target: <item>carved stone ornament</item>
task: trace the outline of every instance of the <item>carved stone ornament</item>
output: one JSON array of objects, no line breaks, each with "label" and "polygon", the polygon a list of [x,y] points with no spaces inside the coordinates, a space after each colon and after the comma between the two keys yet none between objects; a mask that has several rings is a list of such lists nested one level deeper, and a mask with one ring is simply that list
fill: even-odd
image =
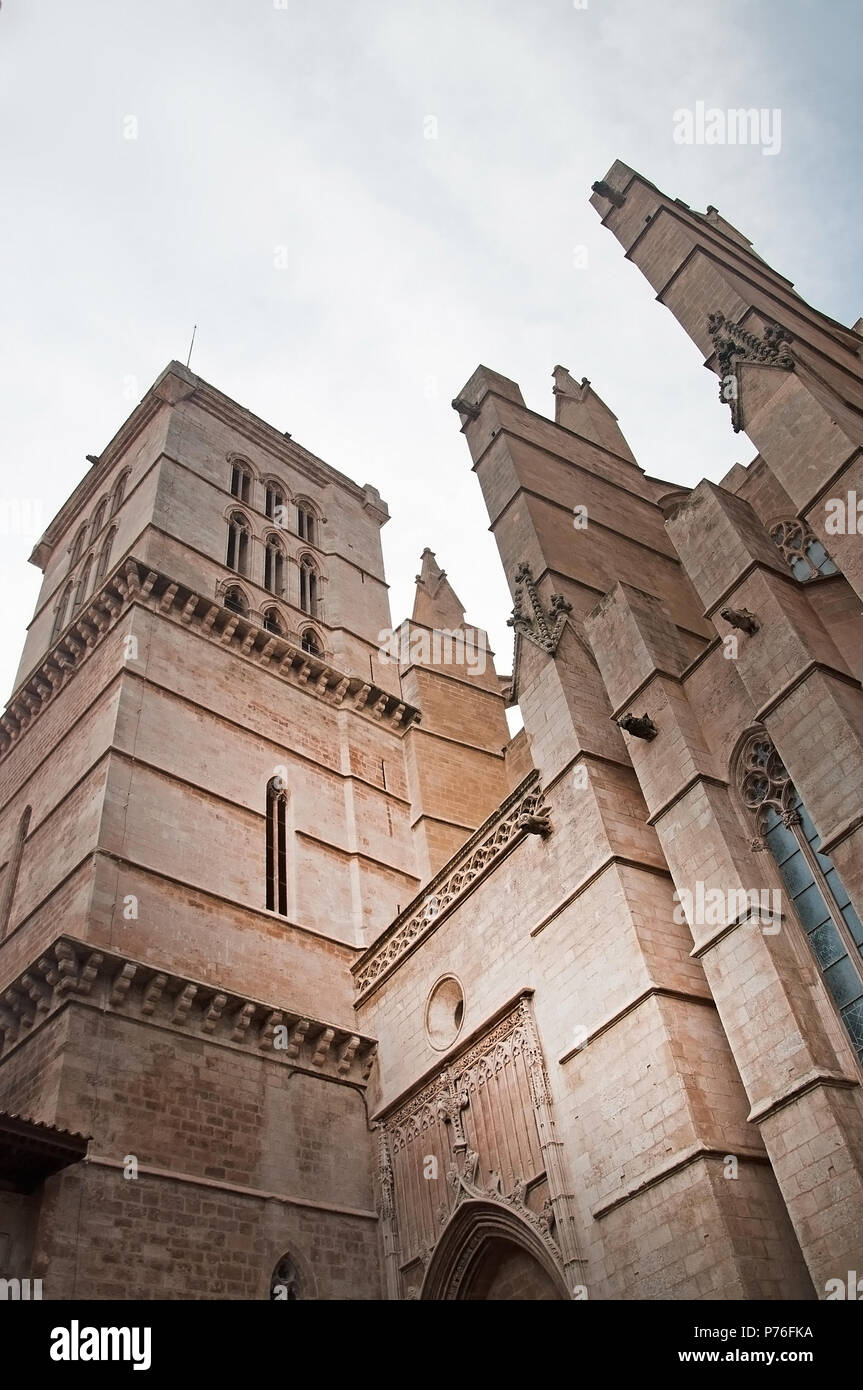
[{"label": "carved stone ornament", "polygon": [[549,812],[542,804],[542,793],[538,773],[532,772],[515,790],[422,891],[399,915],[387,930],[369,947],[352,967],[358,995],[362,997],[377,985],[417,943],[422,937],[434,930],[441,918],[469,892],[480,877],[488,872],[513,843],[527,833],[544,833],[542,828],[531,830],[524,822],[529,818],[550,829]]},{"label": "carved stone ornament", "polygon": [[746,609],[738,610],[728,607],[721,610],[720,616],[734,628],[745,632],[749,635],[753,635],[759,631],[760,624],[756,616]]},{"label": "carved stone ornament", "polygon": [[565,625],[567,616],[572,610],[572,605],[560,594],[551,594],[550,609],[546,611],[533,579],[531,567],[523,562],[515,574],[515,602],[512,615],[506,622],[515,629],[517,637],[522,636],[552,656],[555,652]]},{"label": "carved stone ornament", "polygon": [[795,363],[789,345],[793,340],[791,334],[779,324],[767,325],[761,338],[730,321],[721,313],[715,312],[708,315],[708,328],[713,344],[720,381],[720,399],[731,406],[733,430],[738,433],[743,427],[740,379],[737,368],[744,362],[758,363],[793,371]]},{"label": "carved stone ornament", "polygon": [[747,809],[755,814],[758,837],[749,845],[754,852],[759,852],[766,847],[763,837],[770,824],[770,818],[765,813],[770,811],[789,827],[800,823],[800,816],[794,805],[797,799],[796,791],[788,773],[767,731],[763,730],[752,734],[741,751],[737,766],[737,785],[739,794]]},{"label": "carved stone ornament", "polygon": [[[529,997],[525,993],[483,1035],[465,1047],[420,1088],[382,1118],[379,1170],[380,1198],[390,1297],[408,1297],[416,1285],[417,1265],[427,1266],[427,1252],[450,1237],[462,1218],[469,1218],[464,1204],[478,1202],[499,1207],[528,1226],[568,1288],[583,1264],[578,1250],[576,1205],[556,1131],[549,1079]],[[515,1168],[503,1161],[491,1137],[490,1116],[500,1106],[520,1162]],[[434,1203],[420,1200],[416,1192],[439,1175],[425,1169],[434,1156],[445,1183],[434,1191]],[[543,1200],[543,1183],[548,1191],[544,1206],[534,1210]]]},{"label": "carved stone ornament", "polygon": [[623,206],[625,202],[625,195],[614,189],[605,181],[597,181],[592,184],[592,191],[608,200],[614,206],[619,208]]},{"label": "carved stone ornament", "polygon": [[216,986],[178,976],[104,947],[94,951],[87,942],[63,936],[55,941],[6,987],[0,999],[0,1058],[4,1059],[59,1009],[69,1003],[146,1021],[164,1030],[178,1030],[204,1039],[216,1047],[253,1051],[273,1063],[365,1086],[378,1048],[375,1041],[278,1006],[220,990]]},{"label": "carved stone ornament", "polygon": [[814,579],[838,573],[838,569],[823,544],[813,531],[806,520],[801,518],[790,518],[774,524],[769,531],[771,539],[799,583],[807,583]]},{"label": "carved stone ornament", "polygon": [[550,808],[544,808],[534,813],[525,813],[520,816],[515,827],[530,834],[535,834],[545,839],[551,832]]},{"label": "carved stone ornament", "polygon": [[553,1222],[550,1199],[541,1213],[534,1212],[526,1203],[526,1184],[522,1176],[515,1176],[509,1193],[504,1192],[501,1174],[493,1172],[484,1187],[478,1181],[479,1155],[468,1149],[460,1168],[454,1161],[449,1170],[448,1176],[455,1193],[455,1203],[449,1214],[450,1221],[461,1202],[473,1199],[498,1203],[512,1210],[535,1231],[558,1265],[561,1261],[561,1252],[551,1233]]},{"label": "carved stone ornament", "polygon": [[657,736],[658,730],[646,712],[643,716],[636,716],[628,713],[618,720],[619,726],[626,732],[633,736],[650,742]]}]

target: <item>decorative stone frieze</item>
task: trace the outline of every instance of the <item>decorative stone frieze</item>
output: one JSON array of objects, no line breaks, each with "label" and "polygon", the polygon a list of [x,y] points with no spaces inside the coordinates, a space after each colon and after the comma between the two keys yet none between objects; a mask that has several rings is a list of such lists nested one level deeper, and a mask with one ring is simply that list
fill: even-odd
[{"label": "decorative stone frieze", "polygon": [[516,573],[515,601],[511,617],[507,620],[507,624],[515,629],[517,636],[522,636],[552,656],[555,652],[572,605],[560,594],[551,594],[551,607],[547,612],[533,579],[531,568],[527,563],[522,563]]},{"label": "decorative stone frieze", "polygon": [[107,1014],[115,1014],[201,1037],[213,1043],[254,1052],[297,1069],[363,1085],[370,1075],[377,1045],[373,1040],[273,1004],[245,998],[210,985],[188,979],[73,938],[62,937],[0,994],[0,1059],[71,1000],[84,1002]]},{"label": "decorative stone frieze", "polygon": [[41,712],[133,602],[147,607],[249,660],[267,667],[268,671],[333,706],[347,708],[401,732],[420,720],[420,710],[358,677],[349,675],[285,637],[272,634],[251,617],[241,616],[129,557],[101,586],[12,698],[0,720],[0,759]]},{"label": "decorative stone frieze", "polygon": [[549,811],[541,806],[542,795],[538,772],[532,772],[467,842],[465,846],[402,912],[387,930],[364,953],[352,968],[358,993],[358,1002],[371,992],[425,936],[435,929],[441,920],[493,865],[521,839],[531,833],[550,834]]}]

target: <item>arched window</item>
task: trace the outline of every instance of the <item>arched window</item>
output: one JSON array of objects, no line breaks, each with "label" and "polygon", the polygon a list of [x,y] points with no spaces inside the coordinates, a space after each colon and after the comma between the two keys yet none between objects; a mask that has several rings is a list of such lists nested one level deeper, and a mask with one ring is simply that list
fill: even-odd
[{"label": "arched window", "polygon": [[318,608],[318,574],[313,562],[309,559],[304,559],[300,566],[300,608],[311,617],[317,616]]},{"label": "arched window", "polygon": [[829,857],[821,853],[818,834],[768,734],[764,731],[753,735],[745,745],[738,763],[738,785],[744,803],[755,816],[761,842],[770,850],[828,989],[859,1058],[863,1060],[863,926]]},{"label": "arched window", "polygon": [[313,509],[300,501],[297,505],[297,534],[308,543],[313,545],[317,545],[317,519]]},{"label": "arched window", "polygon": [[18,878],[31,816],[31,807],[26,805],[19,820],[15,839],[7,865],[0,896],[0,940],[5,934],[8,927]]},{"label": "arched window", "polygon": [[308,628],[303,631],[301,641],[302,649],[308,653],[320,657],[323,653],[317,635],[313,629]]},{"label": "arched window", "polygon": [[248,573],[249,530],[247,520],[241,513],[235,512],[229,517],[226,562],[228,567],[243,575]]},{"label": "arched window", "polygon": [[223,600],[224,606],[233,612],[237,613],[244,616],[248,615],[249,607],[247,600],[241,589],[237,585],[232,585],[226,589]]},{"label": "arched window", "polygon": [[280,778],[272,778],[267,785],[266,828],[266,905],[269,910],[278,912],[281,916],[287,916],[287,863],[286,840],[286,813],[287,793]]},{"label": "arched window", "polygon": [[79,530],[74,539],[70,553],[70,567],[75,566],[81,557],[86,536],[87,528],[84,524]]},{"label": "arched window", "polygon": [[111,528],[105,537],[100,550],[96,569],[94,582],[97,586],[104,577],[107,571],[110,559],[111,550],[116,533],[116,528]]},{"label": "arched window", "polygon": [[126,482],[129,475],[129,469],[121,474],[116,483],[112,494],[110,507],[109,518],[113,518],[121,506],[124,499]]},{"label": "arched window", "polygon": [[302,1295],[300,1278],[295,1265],[290,1256],[285,1255],[278,1262],[273,1272],[270,1288],[270,1300],[275,1301],[296,1301],[301,1299]]},{"label": "arched window", "polygon": [[100,501],[93,515],[90,527],[90,542],[92,542],[101,530],[104,523],[107,504],[107,498]]},{"label": "arched window", "polygon": [[250,502],[251,488],[251,474],[249,470],[242,462],[234,460],[231,466],[231,476],[230,489],[233,496],[246,503]]},{"label": "arched window", "polygon": [[285,517],[286,499],[284,490],[275,482],[267,482],[265,490],[265,510],[267,517],[274,521],[282,527],[285,523]]},{"label": "arched window", "polygon": [[63,589],[57,604],[51,636],[51,644],[55,641],[66,624],[69,606],[74,587],[71,581]]},{"label": "arched window", "polygon": [[263,627],[269,632],[276,635],[284,635],[285,629],[279,612],[275,607],[271,607],[264,611],[263,620]]},{"label": "arched window", "polygon": [[798,582],[805,583],[822,576],[835,575],[840,571],[828,554],[824,546],[804,520],[790,519],[778,523],[770,529],[770,535]]},{"label": "arched window", "polygon": [[266,541],[265,548],[264,587],[270,592],[282,597],[284,590],[284,568],[285,562],[284,553],[278,540],[273,536],[269,536]]},{"label": "arched window", "polygon": [[86,598],[88,590],[90,574],[92,563],[92,555],[88,555],[82,566],[75,591],[75,595],[73,607],[73,614],[77,612],[82,606]]}]

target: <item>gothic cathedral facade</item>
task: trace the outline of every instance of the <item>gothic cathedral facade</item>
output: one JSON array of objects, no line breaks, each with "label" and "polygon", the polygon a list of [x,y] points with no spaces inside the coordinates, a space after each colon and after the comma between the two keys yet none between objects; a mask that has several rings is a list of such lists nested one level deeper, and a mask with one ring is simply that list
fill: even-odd
[{"label": "gothic cathedral facade", "polygon": [[[504,678],[431,550],[423,553],[412,619],[392,630],[380,539],[387,504],[175,362],[162,373],[52,521],[31,557],[45,575],[0,737],[0,1277],[41,1278],[46,1299],[815,1299],[860,1263],[863,1232],[863,336],[808,306],[713,207],[700,215],[619,162],[593,188],[592,205],[716,372],[722,407],[759,450],[752,464],[690,489],[646,475],[591,382],[554,369],[554,420],[529,411],[515,382],[481,366],[453,400],[513,597],[514,666]],[[518,704],[525,727],[510,738],[506,705]]]}]

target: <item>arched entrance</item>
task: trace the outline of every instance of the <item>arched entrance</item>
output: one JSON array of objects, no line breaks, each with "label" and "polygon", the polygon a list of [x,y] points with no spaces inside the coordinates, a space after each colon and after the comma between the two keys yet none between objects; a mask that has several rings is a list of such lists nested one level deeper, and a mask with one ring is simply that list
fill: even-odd
[{"label": "arched entrance", "polygon": [[442,1235],[427,1269],[420,1294],[421,1300],[522,1301],[566,1300],[570,1297],[551,1246],[524,1220],[502,1203],[480,1200],[470,1200],[460,1203]]}]

